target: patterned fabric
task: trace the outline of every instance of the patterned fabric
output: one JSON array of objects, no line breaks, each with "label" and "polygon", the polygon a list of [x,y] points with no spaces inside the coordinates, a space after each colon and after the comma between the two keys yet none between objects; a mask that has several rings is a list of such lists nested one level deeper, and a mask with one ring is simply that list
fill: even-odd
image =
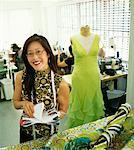
[{"label": "patterned fabric", "polygon": [[83,150],[81,149],[86,150],[88,150],[89,149],[90,139],[86,137],[80,137],[82,138],[77,138],[73,140],[67,144],[66,143],[65,150],[79,150],[77,149]]},{"label": "patterned fabric", "polygon": [[[75,150],[80,150],[79,148],[86,150],[86,147],[94,146],[94,150],[102,150],[106,149],[111,150],[127,150],[125,149],[133,150],[134,146],[134,115],[128,112],[129,113],[119,114],[122,110],[115,114],[117,115],[110,116],[106,118],[101,119],[94,122],[85,124],[71,129],[60,132],[54,135],[48,140],[47,141],[43,138],[42,138],[25,143],[12,146],[8,146],[8,150],[23,150],[21,149],[29,150],[33,149],[56,150],[65,150],[65,148],[68,150],[73,150],[72,147]],[[107,143],[107,139],[105,138],[101,142],[102,135],[105,135],[102,133],[107,133],[104,131],[113,130],[118,131],[118,126],[121,127],[119,126],[123,125],[123,130],[120,130],[119,134],[115,134],[115,136],[114,136],[109,144]],[[116,127],[114,127],[114,124],[116,124]]]},{"label": "patterned fabric", "polygon": [[[36,99],[33,101],[36,103],[44,102],[44,110],[48,111],[49,110],[54,108],[55,106],[54,101],[54,97],[52,88],[51,73],[52,72],[46,73],[45,71],[39,72],[41,71],[37,71],[35,77],[35,83],[36,95]],[[34,127],[36,138],[38,138],[45,137],[43,138],[48,139],[53,133],[57,133],[57,124],[43,124],[37,123],[39,124],[35,124]],[[33,139],[33,126],[25,127],[20,126],[20,137],[23,136],[28,136],[28,137],[30,140]],[[62,77],[57,74],[54,74],[54,80],[56,93],[58,92],[60,81],[61,83]],[[24,99],[28,100],[28,96],[26,90],[25,91],[25,87],[23,84],[22,93],[22,99]],[[23,83],[26,74],[25,70],[23,74],[22,83]],[[58,105],[57,103],[56,109],[58,109]],[[53,132],[52,134],[52,130],[53,128]],[[25,114],[21,115],[24,116]],[[23,143],[23,140],[22,141]]]},{"label": "patterned fabric", "polygon": [[[108,122],[105,130],[99,138],[94,144],[94,147],[96,147],[100,145],[102,146],[103,144],[103,146],[112,148],[111,144],[116,137],[123,131],[125,131],[125,126],[124,126],[127,121],[127,120],[129,117],[128,115],[131,109],[131,106],[130,105],[126,103],[127,104],[122,104],[121,107],[119,107],[118,111],[116,113]],[[131,127],[133,126],[131,125],[130,125]]]}]

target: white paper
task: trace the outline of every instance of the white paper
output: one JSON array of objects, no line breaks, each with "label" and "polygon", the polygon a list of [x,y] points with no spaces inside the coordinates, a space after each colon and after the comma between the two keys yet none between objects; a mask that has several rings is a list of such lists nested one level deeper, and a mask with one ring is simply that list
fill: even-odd
[{"label": "white paper", "polygon": [[[44,110],[44,103],[42,102],[43,103],[39,103],[34,106],[34,115],[33,113],[34,118],[23,117],[23,120],[25,120],[29,123],[28,124],[27,126],[32,124],[39,123],[44,123],[48,124],[54,122],[55,122],[54,118],[58,117],[58,112],[56,110],[52,110],[54,111],[50,113],[52,114],[48,114],[48,112]],[[30,120],[30,124],[29,122]]]},{"label": "white paper", "polygon": [[39,103],[34,106],[34,114],[33,115],[36,119],[41,120],[42,120],[42,115],[44,107],[44,103],[42,102],[43,103]]}]

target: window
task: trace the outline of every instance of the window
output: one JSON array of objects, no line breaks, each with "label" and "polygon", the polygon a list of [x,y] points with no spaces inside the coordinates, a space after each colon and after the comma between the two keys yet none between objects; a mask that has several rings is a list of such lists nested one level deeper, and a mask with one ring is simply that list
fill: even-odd
[{"label": "window", "polygon": [[9,48],[12,46],[10,45],[14,43],[18,44],[23,45],[24,42],[27,37],[32,34],[33,28],[33,22],[32,13],[30,9],[12,9],[10,10],[1,10],[0,21],[1,22],[3,22],[0,25],[1,31],[0,29],[1,36],[0,41],[1,41],[0,45],[0,49],[9,50]]},{"label": "window", "polygon": [[92,30],[100,35],[104,45],[107,51],[110,47],[110,46],[109,42],[110,38],[114,38],[116,49],[120,54],[120,56],[123,60],[128,61],[129,38],[130,24],[130,4],[129,0],[89,0],[91,1],[72,3],[74,4],[68,4],[60,5],[57,9],[58,26],[58,33],[60,33],[59,37],[58,37],[61,44],[63,46],[66,48],[68,47],[70,43],[69,39],[74,33],[79,31],[81,25],[85,25],[87,24],[91,26]]}]

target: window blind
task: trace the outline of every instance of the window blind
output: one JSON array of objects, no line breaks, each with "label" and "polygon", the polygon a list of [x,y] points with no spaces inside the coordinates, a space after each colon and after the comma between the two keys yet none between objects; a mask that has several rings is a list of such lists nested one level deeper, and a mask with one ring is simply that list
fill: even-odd
[{"label": "window blind", "polygon": [[1,22],[0,27],[1,27],[0,31],[1,35],[0,41],[0,49],[2,50],[6,50],[10,49],[12,43],[16,43],[22,45],[23,45],[26,38],[32,34],[33,28],[33,22],[31,9],[12,9],[8,10],[1,10],[0,21]]},{"label": "window blind", "polygon": [[81,2],[77,2],[72,4],[68,4],[60,5],[57,9],[58,27],[57,25],[58,31],[58,33],[61,33],[58,40],[61,42],[64,47],[68,47],[69,43],[70,36],[77,32],[78,33],[81,25],[85,25],[88,24],[94,32],[98,33],[100,36],[107,51],[110,47],[109,44],[109,40],[110,38],[114,38],[115,43],[116,47],[116,51],[119,51],[120,55],[120,56],[123,60],[128,61],[129,46],[129,42],[130,22],[130,1],[128,0],[89,0],[91,1]]}]

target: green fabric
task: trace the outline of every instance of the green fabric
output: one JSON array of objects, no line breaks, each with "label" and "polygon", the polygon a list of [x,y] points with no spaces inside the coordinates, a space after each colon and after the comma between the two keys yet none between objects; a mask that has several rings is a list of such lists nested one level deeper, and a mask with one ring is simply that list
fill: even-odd
[{"label": "green fabric", "polygon": [[80,137],[82,138],[77,138],[71,141],[65,145],[65,150],[88,150],[89,145],[90,143],[90,139],[86,137]]},{"label": "green fabric", "polygon": [[77,126],[96,120],[104,116],[104,108],[102,95],[101,91],[101,87],[99,70],[97,58],[98,54],[99,46],[99,38],[96,34],[89,52],[89,53],[84,49],[77,39],[77,36],[72,37],[72,45],[75,63],[74,68],[72,75],[72,88],[70,96],[70,102],[69,106],[67,124],[67,128],[71,128]]}]

